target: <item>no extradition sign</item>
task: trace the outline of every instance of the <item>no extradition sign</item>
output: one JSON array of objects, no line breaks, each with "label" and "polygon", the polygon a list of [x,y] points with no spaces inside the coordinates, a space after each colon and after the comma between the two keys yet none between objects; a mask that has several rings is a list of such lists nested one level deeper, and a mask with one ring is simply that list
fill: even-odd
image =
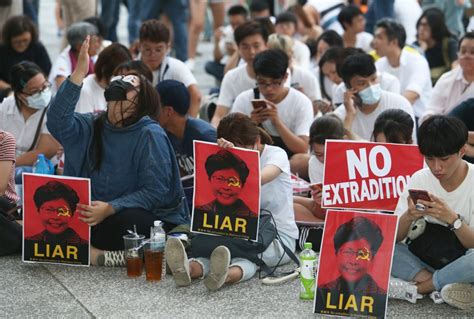
[{"label": "no extradition sign", "polygon": [[322,204],[323,208],[340,208],[372,210],[395,211],[398,199],[413,173],[423,168],[424,160],[416,145],[363,142],[351,141],[331,140],[326,142],[323,187],[323,199]]}]

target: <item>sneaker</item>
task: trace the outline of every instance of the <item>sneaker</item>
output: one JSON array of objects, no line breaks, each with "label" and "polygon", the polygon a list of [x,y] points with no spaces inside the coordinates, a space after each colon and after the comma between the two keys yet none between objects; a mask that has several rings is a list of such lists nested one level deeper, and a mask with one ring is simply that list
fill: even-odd
[{"label": "sneaker", "polygon": [[438,291],[432,291],[429,296],[433,301],[436,304],[440,304],[444,303],[444,301],[441,296],[441,293]]},{"label": "sneaker", "polygon": [[472,284],[453,283],[455,284],[449,284],[445,286],[441,289],[441,296],[444,301],[448,304],[452,306],[460,309],[467,310],[474,307],[474,288]]},{"label": "sneaker", "polygon": [[125,267],[126,265],[125,254],[123,250],[118,250],[120,251],[104,251],[104,263],[103,265],[107,267]]},{"label": "sneaker", "polygon": [[210,272],[204,280],[205,286],[210,290],[217,290],[224,285],[226,279],[228,274],[228,271],[231,259],[231,255],[229,249],[224,246],[218,246],[212,253],[210,257]]},{"label": "sneaker", "polygon": [[165,247],[165,253],[167,265],[169,266],[175,282],[177,286],[189,286],[191,283],[191,281],[188,258],[181,240],[175,237],[170,237],[167,241]]},{"label": "sneaker", "polygon": [[394,299],[406,300],[410,302],[415,304],[418,299],[422,299],[424,295],[418,294],[417,290],[417,286],[413,283],[404,281],[398,278],[390,277],[388,297]]}]

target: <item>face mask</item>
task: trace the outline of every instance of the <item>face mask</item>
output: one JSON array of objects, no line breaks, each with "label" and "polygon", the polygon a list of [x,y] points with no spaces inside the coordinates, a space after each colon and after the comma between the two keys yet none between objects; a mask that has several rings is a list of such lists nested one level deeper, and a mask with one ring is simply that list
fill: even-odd
[{"label": "face mask", "polygon": [[381,95],[381,89],[380,84],[374,84],[376,85],[371,85],[358,93],[361,99],[363,104],[370,105],[377,103],[380,99]]},{"label": "face mask", "polygon": [[42,91],[30,96],[27,96],[26,99],[27,102],[29,107],[36,109],[42,109],[46,108],[49,104],[51,100],[52,94],[50,89],[48,88],[47,88]]},{"label": "face mask", "polygon": [[112,78],[109,86],[105,90],[104,94],[106,101],[123,101],[127,100],[126,93],[131,90],[135,88],[134,83],[139,83],[139,78],[134,75],[130,75],[126,76],[117,76]]}]

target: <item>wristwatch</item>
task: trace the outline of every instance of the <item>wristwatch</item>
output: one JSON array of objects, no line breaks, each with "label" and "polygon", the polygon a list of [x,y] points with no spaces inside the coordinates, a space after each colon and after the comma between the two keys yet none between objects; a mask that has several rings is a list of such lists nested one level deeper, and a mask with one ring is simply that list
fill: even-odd
[{"label": "wristwatch", "polygon": [[448,225],[449,229],[449,230],[454,231],[460,229],[464,220],[464,218],[459,214],[458,213],[458,218],[454,220],[454,222],[453,223]]}]

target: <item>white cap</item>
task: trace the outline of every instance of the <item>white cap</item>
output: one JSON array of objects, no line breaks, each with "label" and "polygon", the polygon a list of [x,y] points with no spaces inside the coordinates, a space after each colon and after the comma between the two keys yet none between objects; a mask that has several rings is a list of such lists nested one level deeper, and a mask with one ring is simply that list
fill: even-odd
[{"label": "white cap", "polygon": [[160,220],[156,220],[155,222],[154,220],[154,225],[155,227],[160,226],[162,226],[162,222]]}]

